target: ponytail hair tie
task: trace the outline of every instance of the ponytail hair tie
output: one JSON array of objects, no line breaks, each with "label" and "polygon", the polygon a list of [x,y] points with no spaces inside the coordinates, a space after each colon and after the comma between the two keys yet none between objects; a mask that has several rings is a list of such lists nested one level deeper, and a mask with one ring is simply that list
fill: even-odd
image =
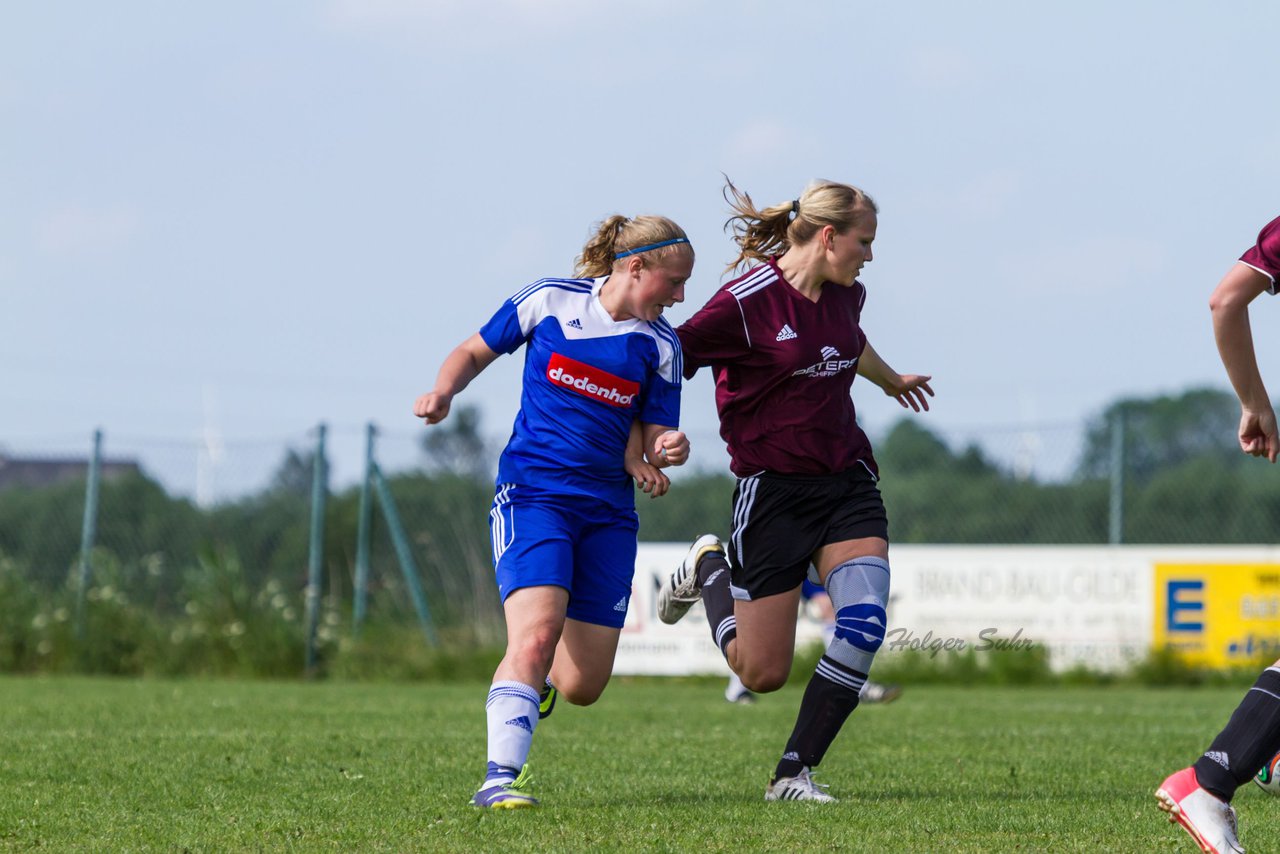
[{"label": "ponytail hair tie", "polygon": [[794,219],[798,215],[799,211],[799,199],[792,201],[791,208],[791,218]]}]

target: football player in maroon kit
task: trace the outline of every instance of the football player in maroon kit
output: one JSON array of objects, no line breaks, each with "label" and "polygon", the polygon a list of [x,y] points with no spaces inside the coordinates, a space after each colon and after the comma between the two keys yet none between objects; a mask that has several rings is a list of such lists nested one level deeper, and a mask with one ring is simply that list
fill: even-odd
[{"label": "football player in maroon kit", "polygon": [[[1280,660],[1263,672],[1208,749],[1194,764],[1169,776],[1155,793],[1161,808],[1190,834],[1203,851],[1219,853],[1244,851],[1237,837],[1235,810],[1229,804],[1237,788],[1249,780],[1280,751]],[[1243,410],[1237,438],[1244,453],[1275,463],[1280,450],[1276,418],[1257,363],[1249,320],[1249,304],[1264,292],[1275,294],[1280,283],[1280,217],[1264,226],[1255,245],[1245,252],[1220,281],[1210,299],[1214,333],[1220,356]]]},{"label": "football player in maroon kit", "polygon": [[887,518],[877,485],[878,473],[868,439],[856,422],[850,390],[856,375],[865,377],[912,410],[928,409],[929,376],[897,373],[876,353],[859,324],[867,291],[856,275],[872,258],[878,210],[867,193],[845,184],[822,180],[809,186],[799,199],[760,209],[730,182],[724,192],[735,213],[728,221],[741,252],[730,268],[751,267],[724,286],[677,331],[684,354],[686,379],[703,366],[713,369],[721,428],[737,480],[728,553],[714,534],[699,536],[686,558],[658,592],[659,618],[672,624],[701,598],[717,645],[747,688],[758,693],[778,690],[791,672],[800,587],[812,564],[815,582],[826,588],[836,614],[835,633],[804,693],[796,724],[766,789],[765,800],[834,801],[810,776],[857,702],[876,652],[884,640],[889,584]]}]

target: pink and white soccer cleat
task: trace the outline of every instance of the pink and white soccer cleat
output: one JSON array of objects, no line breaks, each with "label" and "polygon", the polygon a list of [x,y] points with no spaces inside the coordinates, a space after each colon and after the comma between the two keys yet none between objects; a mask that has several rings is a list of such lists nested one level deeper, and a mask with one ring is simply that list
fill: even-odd
[{"label": "pink and white soccer cleat", "polygon": [[1242,854],[1245,850],[1238,840],[1236,814],[1232,807],[1199,786],[1193,767],[1187,767],[1169,776],[1155,793],[1161,809],[1169,814],[1169,820],[1182,826],[1198,845],[1201,851],[1211,854]]}]

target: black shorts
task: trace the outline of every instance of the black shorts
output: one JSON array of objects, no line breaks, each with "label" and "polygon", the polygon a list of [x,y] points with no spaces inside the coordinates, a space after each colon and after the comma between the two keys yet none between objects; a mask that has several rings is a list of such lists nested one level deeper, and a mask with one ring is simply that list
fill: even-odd
[{"label": "black shorts", "polygon": [[888,540],[886,512],[874,477],[861,465],[844,472],[827,475],[781,475],[767,472],[738,480],[734,496],[733,528],[728,547],[733,597],[737,599],[753,600],[793,589],[804,581],[814,552],[824,545],[874,536]]}]

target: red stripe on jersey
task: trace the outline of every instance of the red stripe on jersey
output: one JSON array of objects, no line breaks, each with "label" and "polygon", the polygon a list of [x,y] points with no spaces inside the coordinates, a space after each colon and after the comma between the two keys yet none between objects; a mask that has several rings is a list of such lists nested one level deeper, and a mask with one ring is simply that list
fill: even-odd
[{"label": "red stripe on jersey", "polygon": [[622,408],[631,406],[640,390],[638,383],[617,376],[591,365],[564,356],[553,352],[548,363],[547,378],[555,385],[612,406]]}]

